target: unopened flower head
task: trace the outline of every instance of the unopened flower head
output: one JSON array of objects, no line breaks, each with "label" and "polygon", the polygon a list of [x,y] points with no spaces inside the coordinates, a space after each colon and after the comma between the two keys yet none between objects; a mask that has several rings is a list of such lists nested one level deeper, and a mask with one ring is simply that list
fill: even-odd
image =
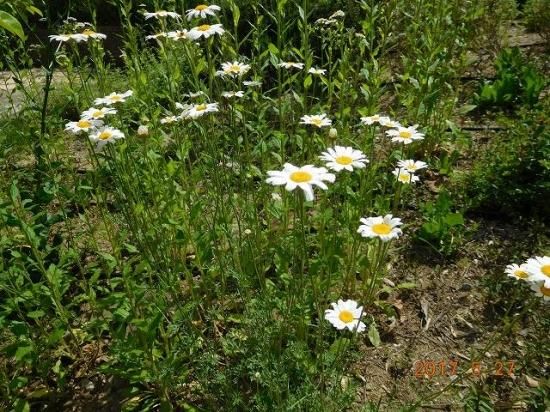
[{"label": "unopened flower head", "polygon": [[390,121],[390,118],[386,116],[382,116],[378,114],[374,114],[376,115],[370,116],[361,117],[361,122],[366,125],[371,125],[375,123],[383,124],[381,123],[384,122]]},{"label": "unopened flower head", "polygon": [[344,170],[353,171],[353,168],[364,168],[368,162],[368,160],[364,154],[359,150],[354,149],[351,147],[335,146],[334,148],[330,148],[319,157],[326,162],[326,166],[330,169],[338,172]]},{"label": "unopened flower head", "polygon": [[420,140],[424,139],[424,134],[417,131],[415,126],[410,126],[408,127],[399,127],[386,131],[386,134],[391,137],[392,142],[396,142],[405,144],[409,144],[416,140]]},{"label": "unopened flower head", "polygon": [[326,191],[328,188],[324,182],[326,181],[331,182],[335,182],[335,175],[328,172],[326,168],[322,167],[320,168],[310,165],[299,167],[286,163],[282,171],[268,171],[267,173],[269,177],[266,180],[267,183],[278,186],[285,185],[285,189],[288,191],[292,191],[298,187],[304,191],[306,200],[310,201],[314,200],[313,186],[317,186]]},{"label": "unopened flower head", "polygon": [[97,128],[103,126],[103,122],[101,120],[89,119],[82,118],[78,121],[70,122],[66,124],[65,130],[70,132],[74,134],[79,134],[83,132],[87,133],[92,131]]},{"label": "unopened flower head", "polygon": [[144,15],[146,20],[152,18],[164,18],[168,17],[178,19],[182,18],[181,17],[178,13],[174,12],[164,11],[166,10],[159,10],[161,11],[153,12],[145,12]]},{"label": "unopened flower head", "polygon": [[529,280],[536,281],[545,281],[545,287],[550,288],[550,257],[546,256],[538,257],[528,259],[525,265],[526,270],[529,275]]},{"label": "unopened flower head", "polygon": [[302,116],[300,123],[308,125],[312,125],[319,128],[330,126],[332,125],[332,120],[329,119],[325,113],[320,113],[322,114],[314,115],[306,115]]},{"label": "unopened flower head", "polygon": [[400,218],[393,218],[392,214],[386,214],[388,215],[375,217],[361,218],[359,222],[364,223],[358,227],[358,232],[362,237],[371,238],[379,238],[381,241],[386,242],[398,237],[402,234],[402,230],[399,227],[402,223]]},{"label": "unopened flower head", "polygon": [[293,68],[300,69],[300,70],[304,68],[304,63],[294,62],[282,62],[278,64],[278,67],[280,67],[288,69]]},{"label": "unopened flower head", "polygon": [[363,313],[363,307],[358,305],[357,301],[351,300],[346,300],[346,301],[339,299],[337,303],[331,303],[332,309],[325,310],[325,319],[331,323],[338,330],[348,329],[350,331],[359,333],[365,331],[366,326],[360,319]]},{"label": "unopened flower head", "polygon": [[191,29],[188,34],[189,38],[193,40],[196,40],[202,37],[207,38],[214,35],[222,35],[226,32],[223,28],[222,24],[215,24],[211,25],[207,24],[202,25],[198,26]]},{"label": "unopened flower head", "polygon": [[101,127],[89,135],[89,137],[92,142],[97,144],[97,149],[101,149],[105,144],[110,143],[114,143],[116,140],[124,138],[123,132],[117,129],[109,127]]},{"label": "unopened flower head", "polygon": [[147,125],[140,125],[137,130],[137,132],[138,136],[143,137],[145,137],[149,135],[149,129]]},{"label": "unopened flower head", "polygon": [[205,18],[208,16],[215,16],[217,12],[221,10],[220,6],[214,5],[199,4],[194,8],[186,11],[186,15],[188,20],[192,20],[194,18]]},{"label": "unopened flower head", "polygon": [[247,73],[250,69],[250,65],[238,62],[237,60],[232,62],[227,62],[222,64],[222,70],[218,71],[217,74],[222,76],[227,75],[227,76],[236,77],[241,76]]},{"label": "unopened flower head", "polygon": [[510,277],[512,277],[519,280],[528,280],[529,276],[529,275],[526,269],[526,265],[524,264],[520,265],[514,264],[508,264],[505,270],[505,273]]},{"label": "unopened flower head", "polygon": [[326,69],[314,68],[310,68],[308,71],[308,73],[316,75],[325,75],[326,71]]},{"label": "unopened flower head", "polygon": [[191,105],[189,109],[182,114],[186,118],[195,119],[209,113],[215,112],[219,111],[218,107],[218,103],[203,103]]},{"label": "unopened flower head", "polygon": [[123,93],[118,93],[114,92],[102,98],[99,98],[95,99],[94,104],[97,105],[110,105],[118,103],[122,103],[126,101],[127,98],[133,95],[133,90],[129,90]]},{"label": "unopened flower head", "polygon": [[531,289],[535,292],[536,296],[542,297],[544,302],[546,303],[550,303],[550,285],[548,285],[542,280],[536,280],[538,281],[533,281],[530,286],[531,286]]},{"label": "unopened flower head", "polygon": [[81,118],[83,119],[94,120],[99,120],[103,119],[108,115],[112,115],[117,113],[117,110],[113,108],[107,107],[97,108],[93,107],[91,108],[86,110],[81,114]]},{"label": "unopened flower head", "polygon": [[421,169],[427,168],[427,164],[425,162],[412,160],[413,159],[409,159],[407,160],[400,160],[398,163],[398,167],[402,168],[411,173],[413,173]]},{"label": "unopened flower head", "polygon": [[392,173],[400,183],[407,184],[414,183],[418,181],[419,181],[419,177],[410,172],[403,168],[396,168]]}]

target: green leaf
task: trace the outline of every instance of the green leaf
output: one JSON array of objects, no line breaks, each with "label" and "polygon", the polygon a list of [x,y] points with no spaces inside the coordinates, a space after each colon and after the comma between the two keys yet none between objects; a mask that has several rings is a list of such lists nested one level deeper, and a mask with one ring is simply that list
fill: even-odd
[{"label": "green leaf", "polygon": [[28,313],[27,314],[28,317],[32,319],[38,319],[44,316],[45,314],[45,312],[39,309],[39,310],[32,311]]},{"label": "green leaf", "polygon": [[4,11],[0,11],[0,27],[1,27],[18,36],[24,41],[25,37],[22,26],[16,18],[10,14]]},{"label": "green leaf", "polygon": [[464,221],[463,217],[461,213],[449,213],[445,218],[445,223],[450,226],[455,226],[464,225]]},{"label": "green leaf", "polygon": [[14,410],[16,412],[30,412],[30,406],[28,402],[26,400],[22,399],[17,399],[16,403],[15,401]]},{"label": "green leaf", "polygon": [[378,330],[377,329],[376,324],[374,321],[370,323],[368,332],[368,336],[369,340],[373,346],[378,347],[381,343],[381,342]]},{"label": "green leaf", "polygon": [[15,357],[17,361],[21,361],[24,357],[33,351],[33,347],[31,346],[19,346],[16,351],[15,356]]}]

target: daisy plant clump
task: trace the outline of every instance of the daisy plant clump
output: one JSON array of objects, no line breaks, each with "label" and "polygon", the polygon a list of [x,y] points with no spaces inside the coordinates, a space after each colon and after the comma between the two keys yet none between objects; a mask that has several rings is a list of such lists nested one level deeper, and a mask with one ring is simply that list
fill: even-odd
[{"label": "daisy plant clump", "polygon": [[362,275],[363,287],[363,291],[365,302],[372,303],[378,292],[385,270],[385,263],[391,241],[399,238],[402,234],[402,230],[400,227],[402,223],[401,219],[394,217],[391,213],[386,215],[369,217],[360,219],[361,224],[356,231],[364,238],[374,240],[374,244],[367,242],[365,253],[368,258],[368,263]]}]

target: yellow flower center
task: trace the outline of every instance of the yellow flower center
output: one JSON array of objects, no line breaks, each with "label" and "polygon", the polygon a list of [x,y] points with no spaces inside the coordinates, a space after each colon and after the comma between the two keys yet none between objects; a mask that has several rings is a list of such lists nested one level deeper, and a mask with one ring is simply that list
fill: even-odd
[{"label": "yellow flower center", "polygon": [[406,131],[401,131],[399,132],[399,136],[404,139],[410,139],[412,136],[412,132],[405,130]]},{"label": "yellow flower center", "polygon": [[353,159],[351,157],[343,155],[344,156],[339,156],[335,158],[335,162],[341,165],[350,165],[353,161]]},{"label": "yellow flower center", "polygon": [[122,100],[122,97],[119,95],[114,95],[109,97],[111,101],[116,102],[118,102]]},{"label": "yellow flower center", "polygon": [[550,264],[546,264],[548,265],[544,265],[541,267],[541,271],[545,276],[550,277]]},{"label": "yellow flower center", "polygon": [[354,319],[353,313],[349,311],[345,310],[344,310],[339,313],[339,318],[342,322],[347,323],[349,323],[353,321]]},{"label": "yellow flower center", "polygon": [[517,270],[513,273],[519,278],[525,279],[528,278],[528,273],[522,270],[518,270],[520,269]]},{"label": "yellow flower center", "polygon": [[307,182],[311,180],[313,176],[308,172],[299,170],[294,172],[290,174],[290,179],[295,182],[298,183],[302,183]]},{"label": "yellow flower center", "polygon": [[102,111],[98,110],[93,113],[93,117],[98,118],[103,117],[104,115],[104,113]]},{"label": "yellow flower center", "polygon": [[378,235],[386,235],[391,233],[391,231],[392,227],[388,224],[384,223],[380,223],[378,224],[374,224],[372,227],[373,232]]},{"label": "yellow flower center", "polygon": [[93,124],[87,120],[81,120],[77,122],[77,126],[80,128],[88,128]]},{"label": "yellow flower center", "polygon": [[400,173],[398,177],[398,180],[402,182],[406,183],[410,182],[411,179],[409,174],[404,173]]},{"label": "yellow flower center", "polygon": [[241,67],[238,65],[236,65],[234,64],[230,66],[228,70],[229,72],[238,73],[241,71]]},{"label": "yellow flower center", "polygon": [[195,10],[200,11],[206,10],[209,7],[206,5],[202,4],[195,6]]},{"label": "yellow flower center", "polygon": [[550,288],[546,288],[543,283],[540,288],[540,292],[545,296],[550,296]]},{"label": "yellow flower center", "polygon": [[112,133],[108,131],[104,131],[97,137],[101,140],[105,140],[109,139],[112,135]]},{"label": "yellow flower center", "polygon": [[312,124],[318,127],[320,127],[322,124],[322,119],[320,118],[313,118],[311,121]]},{"label": "yellow flower center", "polygon": [[207,105],[205,104],[201,104],[197,106],[196,106],[195,110],[198,111],[203,111],[207,109]]},{"label": "yellow flower center", "polygon": [[209,30],[210,29],[210,25],[208,24],[203,24],[205,25],[198,26],[197,30],[204,32]]},{"label": "yellow flower center", "polygon": [[96,32],[90,29],[85,29],[82,33],[83,35],[87,35],[88,36],[96,34]]}]

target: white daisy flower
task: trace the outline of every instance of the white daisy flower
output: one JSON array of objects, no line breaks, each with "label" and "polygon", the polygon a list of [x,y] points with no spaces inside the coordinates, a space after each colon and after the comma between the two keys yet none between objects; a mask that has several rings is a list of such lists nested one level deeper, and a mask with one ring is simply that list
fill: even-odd
[{"label": "white daisy flower", "polygon": [[397,181],[402,182],[400,183],[407,184],[414,183],[420,180],[419,177],[410,172],[405,169],[401,168],[396,168],[392,173],[397,179]]},{"label": "white daisy flower", "polygon": [[416,130],[416,126],[402,127],[401,126],[393,129],[386,131],[386,134],[391,137],[392,142],[396,142],[405,144],[409,144],[416,140],[424,140],[424,135]]},{"label": "white daisy flower", "polygon": [[108,37],[104,34],[96,32],[93,30],[89,28],[87,28],[81,33],[80,34],[89,38],[90,38],[98,40],[103,40],[107,38]]},{"label": "white daisy flower", "polygon": [[109,105],[125,102],[127,98],[133,95],[133,90],[129,90],[123,93],[118,93],[114,92],[102,98],[98,98],[94,100],[94,104],[97,105],[102,105],[100,104]]},{"label": "white daisy flower", "polygon": [[371,125],[375,123],[383,124],[381,123],[384,122],[390,121],[390,118],[386,116],[382,116],[378,114],[376,114],[372,116],[361,117],[361,122],[366,125]]},{"label": "white daisy flower", "polygon": [[81,118],[83,119],[92,120],[100,120],[105,118],[105,116],[115,114],[117,113],[117,110],[109,107],[105,107],[99,108],[92,107],[92,108],[86,110],[81,114]]},{"label": "white daisy flower", "polygon": [[145,39],[148,40],[155,39],[155,40],[159,38],[165,38],[167,37],[169,33],[164,32],[160,32],[155,34],[146,36]]},{"label": "white daisy flower", "polygon": [[506,266],[505,273],[510,277],[512,277],[519,280],[528,280],[529,276],[529,274],[526,269],[526,265],[525,263],[521,265],[514,264],[510,264]]},{"label": "white daisy flower", "polygon": [[352,332],[357,331],[358,333],[362,332],[366,329],[366,325],[360,320],[363,312],[363,307],[358,305],[357,301],[351,300],[342,301],[340,298],[337,303],[331,303],[332,309],[325,310],[325,319],[331,323],[336,329],[341,330],[346,328]]},{"label": "white daisy flower", "polygon": [[379,124],[387,128],[397,128],[402,127],[401,123],[395,120],[393,120],[386,116],[380,117]]},{"label": "white daisy flower", "polygon": [[170,115],[161,119],[160,122],[162,124],[170,124],[178,121],[182,119],[178,116]]},{"label": "white daisy flower", "polygon": [[50,35],[48,36],[50,40],[50,41],[67,42],[68,42],[74,39],[73,38],[71,34],[58,34],[54,35]]},{"label": "white daisy flower", "polygon": [[92,142],[97,144],[97,149],[101,149],[105,144],[109,143],[113,143],[117,140],[125,137],[122,131],[115,128],[107,127],[101,127],[94,132],[89,135],[89,137]]},{"label": "white daisy flower", "polygon": [[170,39],[175,41],[182,40],[187,40],[189,39],[188,35],[188,31],[184,29],[185,30],[178,30],[166,33],[166,37]]},{"label": "white daisy flower", "polygon": [[215,24],[213,25],[205,24],[193,28],[189,31],[188,35],[192,40],[196,40],[201,37],[208,38],[216,34],[223,35],[225,31],[223,28],[222,24]]},{"label": "white daisy flower", "polygon": [[89,132],[99,127],[103,126],[103,122],[101,120],[87,119],[82,118],[78,121],[66,123],[65,131],[68,131],[74,134],[78,134],[82,132]]},{"label": "white daisy flower", "polygon": [[542,297],[544,302],[548,303],[550,300],[550,287],[547,286],[543,280],[537,280],[539,281],[535,281],[530,284],[531,289],[535,292],[536,296],[541,297]]},{"label": "white daisy flower", "polygon": [[251,81],[243,81],[243,85],[249,87],[259,87],[263,84],[262,83],[261,81],[253,80]]},{"label": "white daisy flower", "polygon": [[381,241],[386,242],[398,237],[402,234],[402,230],[398,226],[402,224],[401,219],[399,218],[393,218],[392,214],[388,214],[383,217],[382,216],[365,218],[361,218],[360,221],[364,225],[360,225],[357,231],[362,237],[371,238],[379,238]]},{"label": "white daisy flower", "polygon": [[330,16],[329,15],[329,19],[344,18],[345,16],[345,12],[341,10],[338,10],[335,12]]},{"label": "white daisy flower", "polygon": [[280,67],[288,69],[293,68],[300,69],[300,70],[304,68],[304,63],[294,62],[282,62],[278,64],[278,67]]},{"label": "white daisy flower", "polygon": [[312,125],[317,127],[320,128],[329,126],[332,124],[332,120],[328,119],[326,113],[322,113],[318,115],[305,115],[301,117],[300,125],[301,124]]},{"label": "white daisy flower", "polygon": [[153,12],[145,12],[144,15],[146,20],[150,19],[151,18],[160,18],[169,17],[177,19],[180,19],[181,17],[178,13],[165,11],[166,10],[159,10],[161,11]]},{"label": "white daisy flower", "polygon": [[182,115],[184,118],[188,118],[195,119],[207,113],[213,112],[217,112],[219,111],[218,107],[218,103],[203,103],[201,104],[195,104],[190,106]]},{"label": "white daisy flower", "polygon": [[233,92],[235,91],[230,91],[228,92],[224,92],[222,93],[222,97],[227,98],[232,98],[236,97],[240,98],[244,96],[244,91],[239,91]]},{"label": "white daisy flower", "polygon": [[400,160],[398,163],[398,167],[402,168],[411,173],[417,172],[416,171],[427,167],[427,163],[421,161],[417,161],[410,159],[408,160]]},{"label": "white daisy flower", "polygon": [[326,71],[326,69],[314,68],[310,68],[308,71],[308,73],[316,75],[325,75]]},{"label": "white daisy flower", "polygon": [[[194,92],[184,94],[184,97],[188,97],[192,99],[205,95],[206,94],[202,91],[198,91],[193,93]],[[177,106],[182,104],[180,104],[180,103],[176,103],[176,107],[180,108]]]},{"label": "white daisy flower", "polygon": [[550,257],[546,256],[540,257],[538,256],[533,258],[528,259],[525,264],[525,268],[529,275],[529,280],[536,281],[545,281],[545,287],[550,288]]},{"label": "white daisy flower", "polygon": [[336,22],[338,21],[334,19],[318,18],[314,23],[314,24],[319,25],[330,25],[338,23]]},{"label": "white daisy flower", "polygon": [[217,74],[222,76],[227,75],[233,77],[242,76],[250,70],[250,65],[238,62],[237,60],[233,62],[227,62],[222,64],[222,70],[218,71],[217,70]]},{"label": "white daisy flower", "polygon": [[268,176],[267,183],[278,186],[285,185],[285,189],[288,191],[292,191],[297,187],[303,190],[305,195],[306,200],[310,201],[314,200],[313,185],[317,186],[324,190],[329,189],[323,181],[334,182],[335,180],[335,175],[328,172],[326,168],[323,167],[319,168],[311,165],[307,165],[302,167],[297,167],[286,162],[282,171],[267,171]]},{"label": "white daisy flower", "polygon": [[351,147],[335,146],[334,148],[330,148],[320,156],[321,159],[327,162],[326,165],[328,168],[338,172],[344,170],[353,171],[353,168],[364,168],[368,162],[368,160],[360,150],[356,150]]},{"label": "white daisy flower", "polygon": [[210,15],[211,16],[215,16],[217,11],[219,11],[222,9],[216,5],[211,5],[199,4],[194,8],[186,11],[186,15],[188,20],[192,20],[194,18],[205,18]]}]

